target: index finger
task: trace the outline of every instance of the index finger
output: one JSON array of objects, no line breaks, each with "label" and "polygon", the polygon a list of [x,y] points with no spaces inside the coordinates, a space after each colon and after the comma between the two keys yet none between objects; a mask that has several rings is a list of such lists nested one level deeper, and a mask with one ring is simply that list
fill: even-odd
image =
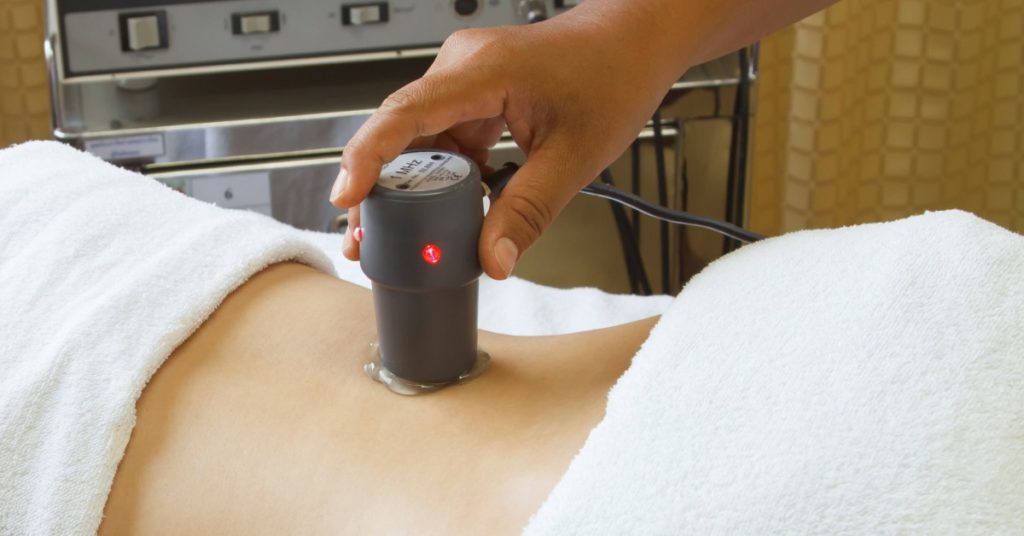
[{"label": "index finger", "polygon": [[378,178],[383,165],[393,160],[417,138],[438,134],[460,123],[499,116],[504,110],[504,91],[489,90],[477,80],[471,80],[463,73],[450,74],[443,71],[429,74],[405,86],[389,96],[369,119],[362,125],[343,150],[339,180],[346,183],[330,201],[341,208],[355,206],[364,198]]}]

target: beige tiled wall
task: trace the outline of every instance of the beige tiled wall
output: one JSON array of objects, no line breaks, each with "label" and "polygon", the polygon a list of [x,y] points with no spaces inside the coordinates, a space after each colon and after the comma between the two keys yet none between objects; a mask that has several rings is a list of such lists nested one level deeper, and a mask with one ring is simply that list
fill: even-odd
[{"label": "beige tiled wall", "polygon": [[0,147],[29,139],[50,137],[48,88],[42,50],[43,32],[42,0],[0,0]]},{"label": "beige tiled wall", "polygon": [[752,226],[767,233],[896,218],[926,210],[956,207],[969,210],[1010,229],[1024,232],[1024,94],[1022,90],[1024,39],[1024,3],[1019,0],[846,0],[764,41],[755,140],[751,203]]}]

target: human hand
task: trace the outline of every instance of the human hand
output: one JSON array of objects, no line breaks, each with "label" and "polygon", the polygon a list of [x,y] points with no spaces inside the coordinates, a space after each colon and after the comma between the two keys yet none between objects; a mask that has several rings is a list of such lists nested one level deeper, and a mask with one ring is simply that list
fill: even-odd
[{"label": "human hand", "polygon": [[[538,238],[571,198],[628,147],[684,68],[675,56],[659,50],[647,35],[651,29],[632,17],[618,18],[612,25],[598,12],[586,12],[580,6],[578,16],[563,15],[539,24],[458,31],[445,42],[427,74],[388,97],[345,147],[339,177],[330,197],[335,205],[350,208],[343,252],[348,259],[358,260],[360,248],[352,230],[359,227],[358,205],[378,179],[381,167],[409,147],[430,147],[461,152],[483,166],[505,127],[528,158],[491,207],[482,228],[479,245],[480,262],[486,273],[497,280],[506,278],[523,252]],[[633,10],[635,18],[644,15],[640,9]]]}]

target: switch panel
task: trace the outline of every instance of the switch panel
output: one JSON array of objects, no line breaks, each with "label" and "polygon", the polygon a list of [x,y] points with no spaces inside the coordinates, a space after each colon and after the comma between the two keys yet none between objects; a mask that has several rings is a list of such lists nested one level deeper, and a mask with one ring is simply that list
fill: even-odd
[{"label": "switch panel", "polygon": [[122,51],[131,52],[147,50],[164,49],[168,47],[166,11],[135,13],[120,14],[119,21]]},{"label": "switch panel", "polygon": [[541,17],[524,17],[520,6],[527,3],[535,14],[552,16],[583,0],[292,0],[277,2],[264,0],[46,0],[47,5],[58,7],[54,17],[66,77],[90,76],[169,69],[190,69],[215,70],[218,65],[248,64],[257,69],[261,61],[297,61],[321,57],[323,62],[347,61],[341,57],[369,55],[382,59],[395,52],[395,58],[407,51],[428,55],[454,32],[463,29],[521,24]]},{"label": "switch panel", "polygon": [[280,19],[278,11],[266,11],[268,12],[238,13],[232,15],[232,33],[236,35],[245,35],[275,33],[279,31],[280,27]]},{"label": "switch panel", "polygon": [[353,4],[342,5],[342,24],[348,26],[360,26],[372,24],[380,24],[388,21],[388,2],[377,2],[375,3]]}]

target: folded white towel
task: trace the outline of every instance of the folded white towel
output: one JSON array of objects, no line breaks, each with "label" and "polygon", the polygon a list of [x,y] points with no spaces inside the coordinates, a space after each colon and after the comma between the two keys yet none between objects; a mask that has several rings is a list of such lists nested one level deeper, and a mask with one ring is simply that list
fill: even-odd
[{"label": "folded white towel", "polygon": [[927,214],[892,223],[796,233],[747,246],[713,264],[690,282],[664,316],[609,395],[606,417],[594,430],[560,482],[524,532],[528,535],[607,534],[1024,534],[1024,238],[970,215],[952,211]]},{"label": "folded white towel", "polygon": [[112,480],[133,428],[135,403],[147,381],[173,349],[186,339],[232,290],[268,264],[291,259],[331,272],[330,260],[295,233],[263,216],[239,211],[227,211],[186,198],[152,181],[56,143],[32,143],[0,151],[0,534],[92,534],[97,530]]}]

